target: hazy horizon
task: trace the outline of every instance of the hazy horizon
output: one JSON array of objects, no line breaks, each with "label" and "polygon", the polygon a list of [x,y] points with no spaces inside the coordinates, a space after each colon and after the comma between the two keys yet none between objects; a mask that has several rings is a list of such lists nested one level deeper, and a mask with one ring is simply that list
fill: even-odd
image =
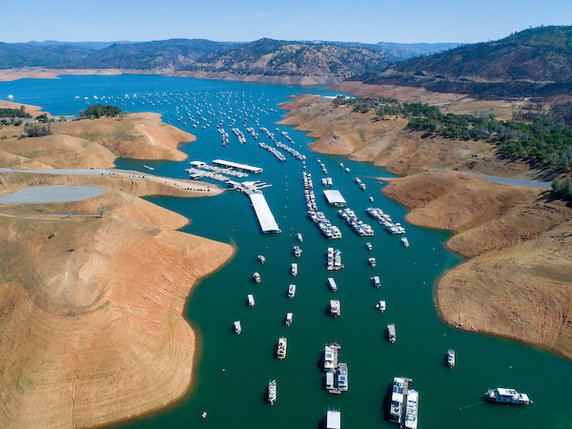
[{"label": "hazy horizon", "polygon": [[44,1],[30,0],[22,13],[12,13],[3,24],[0,39],[8,43],[23,43],[49,40],[71,42],[151,41],[178,38],[246,42],[266,37],[279,40],[356,42],[365,43],[474,43],[502,38],[514,32],[543,25],[570,25],[572,21],[572,4],[564,0],[547,0],[541,3],[527,4],[517,0],[472,2],[460,6],[457,0],[435,0],[429,4],[420,0],[408,0],[398,3],[380,0],[363,0],[358,6],[347,2],[318,0],[311,2],[296,0],[281,4],[256,0],[248,0],[238,3],[227,0],[217,0],[207,3],[186,3],[175,0],[165,0],[159,5],[154,0],[101,0],[95,3],[85,0],[71,2],[63,0]]}]

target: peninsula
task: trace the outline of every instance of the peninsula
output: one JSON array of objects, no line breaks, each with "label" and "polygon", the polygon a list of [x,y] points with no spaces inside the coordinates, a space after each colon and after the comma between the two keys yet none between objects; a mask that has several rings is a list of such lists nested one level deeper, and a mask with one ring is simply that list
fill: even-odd
[{"label": "peninsula", "polygon": [[218,187],[201,182],[163,179],[145,174],[103,170],[109,174],[82,174],[80,170],[73,170],[73,175],[59,169],[98,167],[112,167],[115,157],[184,159],[184,154],[177,149],[179,143],[193,141],[194,137],[162,122],[157,114],[137,114],[124,117],[53,123],[50,136],[16,139],[23,127],[5,126],[0,131],[0,157],[2,164],[18,170],[0,172],[0,195],[9,195],[19,190],[41,188],[46,195],[54,185],[76,185],[97,187],[105,191],[96,197],[65,203],[21,204],[0,204],[0,218],[3,249],[1,256],[1,301],[0,382],[3,387],[0,396],[0,425],[4,427],[46,427],[59,428],[100,426],[137,416],[163,407],[184,395],[191,385],[197,342],[195,333],[183,315],[186,299],[196,283],[226,262],[234,252],[232,246],[176,231],[188,222],[186,218],[139,198],[148,195],[168,195],[180,197],[214,196],[222,192]]}]

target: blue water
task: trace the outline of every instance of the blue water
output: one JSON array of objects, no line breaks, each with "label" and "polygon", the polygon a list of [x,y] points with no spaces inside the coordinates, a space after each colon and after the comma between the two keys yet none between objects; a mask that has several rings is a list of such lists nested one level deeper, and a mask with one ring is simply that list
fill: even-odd
[{"label": "blue water", "polygon": [[[319,428],[327,408],[341,409],[343,428],[397,427],[384,420],[382,405],[394,375],[413,378],[412,387],[420,392],[420,428],[572,428],[572,412],[569,403],[572,374],[570,363],[553,355],[513,342],[455,330],[440,322],[433,301],[433,285],[443,273],[463,260],[443,247],[450,234],[416,227],[404,221],[405,209],[380,194],[382,186],[374,177],[389,176],[385,169],[332,156],[320,156],[341,193],[361,219],[374,225],[363,210],[370,205],[381,208],[406,227],[411,247],[404,249],[397,237],[389,236],[376,224],[373,239],[359,238],[322,199],[321,171],[306,147],[312,140],[306,134],[276,123],[284,113],[276,106],[290,95],[309,93],[333,94],[320,87],[302,87],[131,75],[105,77],[68,76],[58,80],[24,80],[0,84],[0,99],[12,93],[16,102],[40,105],[55,115],[70,115],[103,100],[133,112],[152,111],[161,113],[165,121],[197,135],[197,141],[180,147],[190,158],[184,162],[118,160],[117,167],[144,171],[142,163],[156,168],[155,174],[182,178],[190,160],[209,161],[218,157],[263,167],[265,172],[256,178],[274,185],[263,191],[283,233],[269,236],[261,234],[246,196],[229,192],[213,198],[184,199],[152,196],[151,201],[186,216],[193,221],[183,231],[237,245],[238,251],[230,262],[195,288],[185,313],[199,333],[200,351],[195,379],[189,395],[169,409],[117,426],[133,428],[172,428],[205,426],[212,428]],[[301,175],[301,163],[285,153],[288,161],[280,164],[273,156],[257,147],[245,128],[256,120],[276,134],[286,130],[295,142],[294,147],[308,156],[307,167],[313,175],[318,206],[342,231],[344,239],[333,242],[325,240],[306,216]],[[319,366],[324,343],[336,341],[343,345],[339,357],[349,365],[349,392],[336,397],[323,390],[324,375]],[[497,406],[483,403],[481,399],[488,387],[513,387],[529,394],[535,403],[527,407]],[[327,289],[324,253],[329,245],[342,249],[345,269],[332,275],[340,288],[335,294]],[[214,123],[208,128],[192,127],[185,108],[195,117],[222,118],[230,139],[229,147],[223,148]],[[264,402],[265,387],[270,379],[278,379],[278,401],[273,407]],[[273,358],[275,343],[282,334],[288,338],[288,357],[282,362]],[[329,299],[341,300],[342,316],[334,320],[326,314]],[[237,118],[236,126],[247,136],[247,144],[239,146],[226,117]],[[304,235],[302,258],[295,260],[291,252],[297,231]],[[457,366],[450,371],[443,362],[447,348],[457,349]],[[386,323],[396,323],[398,342],[392,345],[385,340]],[[298,284],[297,296],[290,301],[285,294],[289,283]],[[243,334],[236,337],[231,330],[233,320],[242,320]],[[381,315],[373,306],[380,299],[386,299],[388,310]],[[294,280],[289,273],[290,262],[298,262],[301,272]],[[382,289],[371,287],[370,276],[378,274],[382,279]],[[259,286],[249,281],[253,271],[260,271],[263,281]],[[257,304],[253,309],[246,306],[246,294],[254,293]],[[294,325],[286,328],[283,322],[286,313],[294,312]],[[352,182],[356,175],[368,186],[364,193]],[[367,265],[367,257],[376,256],[378,263],[376,270]],[[266,255],[268,262],[262,266],[255,260],[258,253]],[[368,252],[364,247],[365,241],[372,241],[375,250]],[[352,170],[348,175],[337,164],[341,161]],[[217,114],[217,105],[226,112],[232,107],[233,114]],[[203,411],[209,412],[206,420],[199,417]],[[270,143],[260,132],[260,141]]]}]

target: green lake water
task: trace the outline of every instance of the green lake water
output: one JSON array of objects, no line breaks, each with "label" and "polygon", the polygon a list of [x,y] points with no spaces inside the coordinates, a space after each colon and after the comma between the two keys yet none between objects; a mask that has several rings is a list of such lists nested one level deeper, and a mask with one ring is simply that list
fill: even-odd
[{"label": "green lake water", "polygon": [[[154,174],[183,178],[189,161],[220,158],[261,166],[265,172],[253,178],[273,184],[263,192],[283,232],[278,235],[262,235],[246,196],[229,191],[213,198],[186,199],[150,196],[149,200],[192,219],[182,231],[237,245],[237,253],[230,262],[195,287],[185,312],[198,334],[200,344],[193,384],[188,395],[172,407],[114,427],[123,428],[321,428],[328,408],[342,411],[342,428],[385,428],[398,427],[384,420],[383,405],[394,376],[404,376],[414,379],[410,386],[420,392],[419,428],[572,428],[571,389],[572,379],[571,362],[521,344],[452,329],[439,320],[432,297],[437,278],[463,260],[443,247],[450,234],[416,227],[404,221],[405,209],[381,195],[382,186],[374,177],[389,175],[381,168],[336,157],[319,155],[348,204],[362,220],[374,226],[375,237],[359,238],[322,198],[321,170],[306,146],[313,139],[291,127],[274,124],[285,113],[276,106],[290,94],[313,93],[333,95],[320,87],[279,86],[230,82],[129,75],[108,77],[70,76],[57,80],[23,80],[0,84],[0,100],[13,93],[14,101],[39,105],[56,115],[74,113],[102,100],[134,112],[151,111],[162,113],[164,120],[196,135],[198,141],[181,147],[190,157],[182,162],[118,160],[117,167],[144,171],[142,163],[155,168]],[[279,137],[279,131],[287,131],[296,143],[292,146],[307,156],[307,170],[312,173],[318,207],[343,232],[342,240],[326,241],[306,215],[301,162],[286,154],[287,162],[279,163],[272,155],[258,147],[245,128],[254,126],[260,135],[259,141],[273,145],[254,123],[255,119]],[[320,367],[324,345],[329,342],[341,343],[340,360],[349,366],[349,392],[330,396],[324,389],[324,374]],[[494,387],[512,387],[529,394],[535,404],[524,407],[488,404],[481,401],[486,389]],[[367,206],[379,207],[405,226],[411,247],[405,248],[364,213]],[[331,275],[325,268],[325,252],[329,246],[342,249],[344,269]],[[275,344],[281,335],[288,338],[288,356],[283,362],[274,358]],[[279,398],[273,407],[265,402],[267,382],[276,378]],[[297,231],[304,235],[303,256],[296,260],[291,253]],[[342,316],[334,320],[327,313],[329,299],[340,299]],[[229,147],[223,147],[215,126],[220,116],[229,135]],[[248,143],[239,145],[226,118],[236,118],[236,127],[244,132]],[[457,367],[449,370],[443,363],[448,347],[457,351]],[[387,323],[396,323],[398,341],[391,345],[384,336]],[[331,292],[325,283],[330,275],[338,282],[338,292]],[[295,299],[286,298],[287,287],[294,282],[298,288]],[[241,320],[243,334],[236,336],[232,331],[232,321]],[[379,299],[387,300],[387,312],[379,313],[374,306]],[[381,275],[382,289],[372,288],[370,276]],[[299,275],[293,279],[289,271],[291,261],[299,263]],[[352,180],[358,175],[368,187],[362,192]],[[249,280],[254,271],[260,272],[263,281],[258,285]],[[294,312],[294,325],[285,327],[285,313]],[[245,305],[248,293],[255,295],[256,307]],[[192,129],[185,107],[200,123]],[[368,267],[367,257],[377,257],[377,268]],[[262,266],[255,258],[261,252],[268,261]],[[205,130],[200,115],[213,122]],[[348,175],[337,165],[341,162],[352,170]],[[374,250],[368,253],[363,244],[372,242]],[[209,412],[206,419],[200,418],[203,411]]]}]

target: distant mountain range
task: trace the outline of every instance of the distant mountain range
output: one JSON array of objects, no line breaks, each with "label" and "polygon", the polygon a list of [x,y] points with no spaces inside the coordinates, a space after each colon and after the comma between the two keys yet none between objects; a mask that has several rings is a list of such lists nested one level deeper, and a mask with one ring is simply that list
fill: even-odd
[{"label": "distant mountain range", "polygon": [[0,69],[31,67],[58,69],[109,69],[150,70],[178,76],[247,80],[276,83],[328,83],[351,79],[371,84],[386,84],[423,87],[433,91],[463,93],[482,98],[551,96],[557,94],[572,94],[572,26],[551,26],[524,30],[497,41],[465,45],[448,43],[428,44],[423,43],[413,44],[388,43],[366,44],[354,42],[302,41],[283,41],[264,38],[253,42],[218,42],[202,39],[174,39],[145,42],[64,42],[52,41],[9,44],[0,42]]},{"label": "distant mountain range", "polygon": [[365,83],[376,84],[392,84],[422,87],[435,91],[465,93],[480,97],[547,96],[558,94],[572,94],[572,26],[551,26],[530,29],[519,32],[497,41],[467,45],[428,56],[416,58],[394,64],[382,72],[361,78]]},{"label": "distant mountain range", "polygon": [[317,78],[316,82],[333,82],[365,74],[378,73],[387,67],[391,62],[458,46],[458,44],[408,44],[386,43],[371,44],[334,42],[282,41],[264,38],[253,42],[216,42],[203,39],[175,39],[145,42],[88,42],[32,41],[25,43],[0,43],[0,68],[40,67],[58,69],[112,68],[146,70],[158,69],[191,74],[214,75],[224,73],[227,78],[240,75],[244,77],[252,76],[279,77],[293,76]]},{"label": "distant mountain range", "polygon": [[113,43],[107,46],[105,42],[86,42],[76,43],[54,42],[35,42],[12,44],[0,43],[0,68],[39,67],[61,69],[101,69],[110,68],[148,70],[165,70],[193,73],[224,73],[228,75],[248,75],[313,77],[322,83],[338,81],[360,74],[380,72],[390,63],[381,53],[363,47],[345,46],[329,43],[294,42],[265,39],[247,43],[217,42],[201,39],[171,39],[169,40],[134,43],[126,42]]}]

